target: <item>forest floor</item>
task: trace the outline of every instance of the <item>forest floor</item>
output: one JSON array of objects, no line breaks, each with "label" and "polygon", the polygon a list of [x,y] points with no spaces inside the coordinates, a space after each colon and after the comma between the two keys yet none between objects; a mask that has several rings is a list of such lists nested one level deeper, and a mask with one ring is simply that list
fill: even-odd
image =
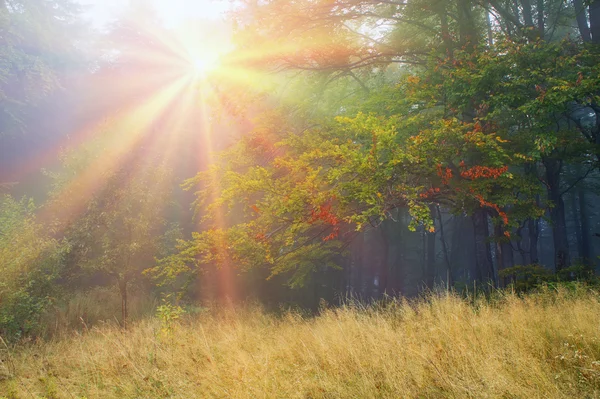
[{"label": "forest floor", "polygon": [[42,342],[5,348],[0,365],[0,397],[15,398],[349,398],[600,398],[600,293],[588,290],[549,290],[521,298],[511,294],[502,294],[492,301],[473,301],[445,294],[414,302],[399,301],[372,307],[354,305],[322,311],[319,316],[303,316],[297,313],[270,314],[257,307],[232,308],[190,316],[165,324],[165,318],[152,318],[132,323],[127,330],[108,324]]}]

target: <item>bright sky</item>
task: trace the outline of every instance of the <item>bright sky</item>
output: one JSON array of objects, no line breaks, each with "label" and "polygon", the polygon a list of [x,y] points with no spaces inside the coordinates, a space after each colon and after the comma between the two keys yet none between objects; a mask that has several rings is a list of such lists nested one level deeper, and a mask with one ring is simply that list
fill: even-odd
[{"label": "bright sky", "polygon": [[[163,19],[166,25],[170,27],[176,26],[188,19],[220,19],[225,11],[229,9],[231,3],[227,0],[132,0],[151,3]],[[114,19],[130,2],[130,0],[76,0],[89,7],[85,14],[93,21],[94,25],[100,27]]]}]

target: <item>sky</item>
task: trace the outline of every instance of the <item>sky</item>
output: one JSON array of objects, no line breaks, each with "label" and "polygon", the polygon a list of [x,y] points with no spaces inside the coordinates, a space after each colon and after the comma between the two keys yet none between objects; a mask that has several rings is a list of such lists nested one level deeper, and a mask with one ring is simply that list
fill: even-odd
[{"label": "sky", "polygon": [[[163,18],[165,25],[171,27],[179,25],[187,19],[207,19],[218,20],[229,7],[231,3],[226,0],[136,0],[150,3],[154,6],[160,16]],[[76,0],[80,3],[88,7],[84,15],[91,20],[94,25],[99,28],[112,20],[129,4],[130,0]]]}]

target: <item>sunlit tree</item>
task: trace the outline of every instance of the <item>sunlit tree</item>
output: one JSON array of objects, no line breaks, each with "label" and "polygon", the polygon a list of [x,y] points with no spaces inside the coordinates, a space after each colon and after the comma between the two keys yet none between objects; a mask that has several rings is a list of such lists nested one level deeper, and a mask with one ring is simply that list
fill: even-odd
[{"label": "sunlit tree", "polygon": [[7,195],[3,195],[0,199],[0,273],[2,277],[0,281],[0,335],[7,339],[22,338],[30,334],[37,334],[41,333],[40,317],[51,305],[55,304],[59,296],[59,282],[70,247],[66,241],[54,238],[50,229],[39,221],[36,216],[37,208],[31,200],[25,199],[19,201]]},{"label": "sunlit tree", "polygon": [[[144,156],[140,149],[134,153],[122,154],[118,162],[112,163],[106,161],[105,157],[110,154],[107,141],[97,140],[63,155],[63,170],[51,174],[55,181],[54,196],[44,210],[65,235],[71,246],[68,266],[71,272],[89,273],[94,271],[102,273],[114,281],[119,290],[122,303],[122,319],[125,324],[128,317],[128,293],[130,286],[140,280],[143,271],[153,266],[155,257],[161,252],[162,235],[167,229],[166,215],[170,205],[171,182],[169,169],[156,158],[150,155]],[[92,170],[94,181],[89,181],[85,178]]]}]

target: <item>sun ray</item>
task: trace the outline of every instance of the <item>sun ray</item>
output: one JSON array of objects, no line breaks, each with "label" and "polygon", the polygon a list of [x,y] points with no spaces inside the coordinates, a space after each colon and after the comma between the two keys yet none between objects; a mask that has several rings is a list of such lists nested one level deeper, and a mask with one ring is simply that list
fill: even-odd
[{"label": "sun ray", "polygon": [[40,215],[42,220],[48,220],[56,216],[64,220],[74,220],[80,215],[88,199],[101,188],[104,181],[99,177],[108,175],[123,163],[127,155],[140,149],[139,145],[147,134],[149,128],[167,106],[185,86],[186,79],[180,79],[161,90],[154,96],[133,110],[126,113],[105,126],[106,131],[95,131],[96,136],[105,139],[103,153],[90,161],[86,168],[77,174],[50,203],[45,206]]}]

